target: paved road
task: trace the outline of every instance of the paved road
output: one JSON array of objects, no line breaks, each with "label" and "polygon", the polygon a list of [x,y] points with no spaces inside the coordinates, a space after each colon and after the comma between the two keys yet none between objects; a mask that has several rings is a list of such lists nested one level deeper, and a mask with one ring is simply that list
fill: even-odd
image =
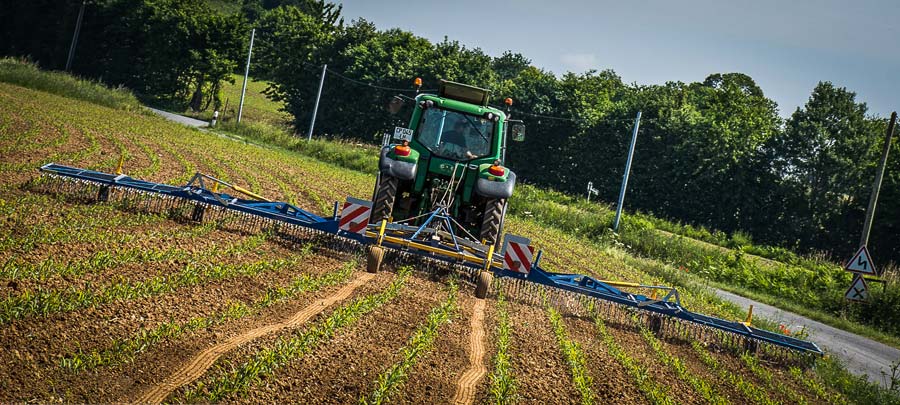
[{"label": "paved road", "polygon": [[152,108],[146,107],[149,110],[169,120],[180,123],[184,125],[193,127],[200,128],[208,127],[209,123],[208,122],[195,119],[187,117]]},{"label": "paved road", "polygon": [[834,356],[844,361],[849,371],[857,375],[867,375],[870,381],[884,385],[889,382],[882,378],[882,371],[889,374],[891,364],[900,360],[900,350],[873,340],[800,316],[766,304],[754,301],[726,291],[714,289],[715,293],[721,298],[735,303],[745,309],[751,304],[754,306],[754,316],[758,316],[787,325],[799,327],[805,325],[810,333],[809,339]]}]

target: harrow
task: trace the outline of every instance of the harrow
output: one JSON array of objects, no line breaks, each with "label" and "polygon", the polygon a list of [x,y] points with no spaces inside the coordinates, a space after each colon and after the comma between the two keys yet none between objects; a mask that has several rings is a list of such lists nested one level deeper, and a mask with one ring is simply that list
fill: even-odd
[{"label": "harrow", "polygon": [[[377,272],[383,262],[399,263],[412,261],[426,270],[453,272],[474,283],[476,297],[483,298],[493,291],[502,290],[510,299],[556,306],[576,314],[599,313],[608,319],[630,324],[629,319],[639,321],[661,336],[691,339],[741,351],[749,350],[782,359],[809,359],[824,353],[815,343],[755,328],[750,323],[725,320],[689,311],[682,306],[678,291],[672,287],[600,280],[587,275],[554,273],[541,268],[542,251],[535,252],[528,239],[506,234],[502,250],[495,252],[495,246],[474,242],[471,235],[457,235],[455,230],[461,229],[447,212],[447,206],[440,206],[426,215],[421,225],[410,225],[411,221],[369,223],[370,202],[349,198],[341,208],[336,201],[331,217],[322,217],[285,202],[273,202],[249,191],[210,176],[197,173],[183,187],[135,179],[121,173],[121,167],[113,174],[65,166],[51,163],[41,167],[42,178],[35,183],[46,192],[73,194],[84,199],[118,203],[128,208],[183,217],[196,222],[215,221],[223,228],[249,232],[267,231],[288,239],[319,239],[330,248],[344,250],[365,248],[367,257],[367,271]],[[651,290],[650,296],[629,292],[622,289]]]}]

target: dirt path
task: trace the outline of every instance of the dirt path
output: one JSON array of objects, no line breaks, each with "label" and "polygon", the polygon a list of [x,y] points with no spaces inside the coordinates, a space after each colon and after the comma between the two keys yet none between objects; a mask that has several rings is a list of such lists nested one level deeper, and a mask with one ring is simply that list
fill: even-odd
[{"label": "dirt path", "polygon": [[355,289],[363,285],[375,277],[372,273],[362,273],[351,282],[330,296],[316,301],[286,320],[281,322],[260,327],[231,338],[226,341],[211,347],[201,352],[186,362],[181,368],[170,375],[165,381],[153,387],[137,398],[131,401],[126,399],[122,402],[148,403],[159,404],[174,390],[199,378],[213,365],[218,358],[240,345],[269,334],[288,328],[294,328],[304,323],[330,306],[349,297]]},{"label": "dirt path", "polygon": [[458,381],[458,388],[453,400],[454,404],[471,404],[474,402],[477,386],[482,377],[486,374],[487,370],[483,363],[485,351],[484,346],[484,339],[485,335],[484,324],[486,300],[480,299],[475,302],[471,324],[470,349],[469,362],[470,366]]}]

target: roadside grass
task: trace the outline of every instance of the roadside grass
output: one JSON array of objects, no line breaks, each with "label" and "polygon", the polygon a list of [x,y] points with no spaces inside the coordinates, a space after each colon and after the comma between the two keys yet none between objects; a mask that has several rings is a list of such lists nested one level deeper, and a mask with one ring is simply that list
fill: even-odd
[{"label": "roadside grass", "polygon": [[67,73],[41,70],[36,64],[20,59],[5,57],[0,59],[0,81],[76,99],[82,100],[116,109],[138,111],[143,108],[139,101],[127,88],[111,88],[95,81],[77,78]]},{"label": "roadside grass", "polygon": [[218,402],[230,395],[244,393],[254,385],[262,382],[265,378],[274,374],[279,369],[315,350],[319,345],[329,340],[340,330],[354,323],[363,316],[371,312],[397,297],[403,288],[412,270],[408,266],[400,269],[394,281],[384,291],[358,298],[337,308],[325,319],[308,328],[296,331],[292,335],[280,338],[272,345],[259,351],[250,359],[238,365],[233,365],[222,375],[196,383],[192,388],[188,388],[179,399],[182,402],[196,402],[201,401]]},{"label": "roadside grass", "polygon": [[[261,123],[281,127],[287,126],[293,118],[289,113],[282,111],[283,104],[270,100],[264,93],[269,84],[264,81],[256,80],[251,77],[247,84],[247,89],[244,102],[244,106],[241,116],[242,123]],[[221,95],[222,103],[219,118],[219,123],[236,122],[239,109],[241,91],[243,83],[243,75],[233,74],[229,77],[234,83],[226,81],[222,83]],[[189,109],[180,113],[187,116],[209,122],[213,117],[214,109],[211,104],[207,110],[196,112]],[[227,110],[224,103],[227,103]]]}]

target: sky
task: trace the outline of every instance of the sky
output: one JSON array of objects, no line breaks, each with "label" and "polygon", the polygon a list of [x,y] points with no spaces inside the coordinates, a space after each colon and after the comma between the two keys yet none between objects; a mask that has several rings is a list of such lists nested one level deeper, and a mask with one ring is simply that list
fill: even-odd
[{"label": "sky", "polygon": [[379,29],[400,28],[435,42],[448,38],[471,48],[480,48],[489,55],[498,56],[507,50],[524,54],[535,66],[557,73],[612,69],[627,83],[662,84],[668,81],[697,82],[714,73],[740,72],[750,75],[769,97],[778,103],[780,114],[786,118],[806,102],[818,81],[828,81],[857,93],[857,101],[866,102],[872,115],[887,117],[891,111],[900,110],[900,0],[755,0],[751,1],[707,0],[622,0],[618,2],[570,0],[491,0],[409,1],[387,0],[337,0],[342,6],[346,23],[361,17],[374,23]]}]

